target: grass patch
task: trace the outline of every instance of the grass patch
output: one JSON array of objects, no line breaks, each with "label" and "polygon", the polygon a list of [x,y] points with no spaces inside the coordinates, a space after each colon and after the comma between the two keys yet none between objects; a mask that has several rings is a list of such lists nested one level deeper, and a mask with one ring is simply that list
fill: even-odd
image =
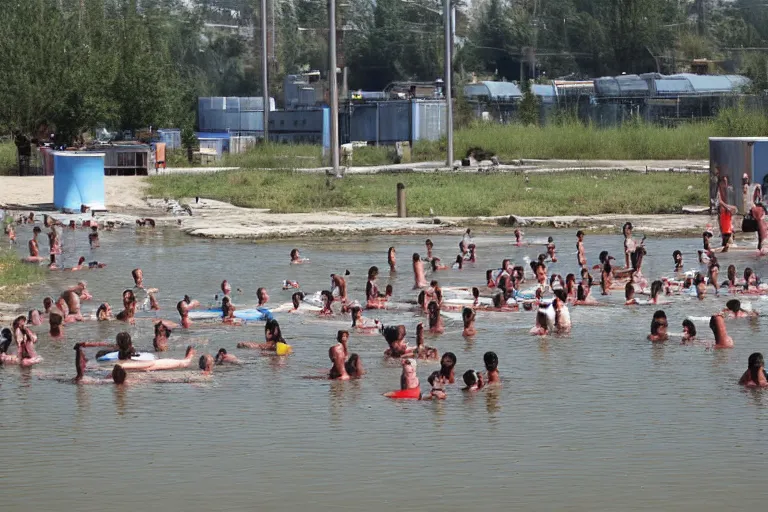
[{"label": "grass patch", "polygon": [[[708,137],[718,134],[714,123],[688,123],[675,128],[665,128],[643,123],[632,123],[616,128],[603,129],[575,122],[563,124],[541,127],[516,125],[476,124],[469,128],[456,131],[454,137],[454,154],[457,159],[464,156],[469,148],[476,146],[495,152],[502,162],[524,158],[535,159],[575,159],[582,160],[609,159],[624,160],[647,159],[708,159],[709,148]],[[414,158],[423,161],[445,159],[445,140],[431,142],[419,140],[414,146]]]},{"label": "grass patch", "polygon": [[43,278],[44,272],[43,268],[38,265],[28,264],[21,262],[19,257],[14,251],[8,250],[0,250],[0,302],[13,302],[25,296],[27,286],[38,282]]},{"label": "grass patch", "polygon": [[323,175],[284,171],[235,171],[197,175],[163,175],[150,177],[148,195],[155,197],[184,198],[198,196],[225,201],[242,207],[267,208],[277,213],[321,211],[335,209],[357,212],[395,214],[396,183],[401,182],[407,186],[408,213],[412,216],[428,216],[431,208],[435,215],[452,216],[482,216],[505,215],[541,216],[564,215],[678,213],[684,205],[708,205],[708,176],[701,174],[609,172],[566,172],[554,174],[530,174],[528,184],[522,174],[407,173],[348,176],[340,180],[328,179]]},{"label": "grass patch", "polygon": [[17,163],[16,147],[12,140],[7,141],[0,141],[0,175],[16,175],[18,162]]}]

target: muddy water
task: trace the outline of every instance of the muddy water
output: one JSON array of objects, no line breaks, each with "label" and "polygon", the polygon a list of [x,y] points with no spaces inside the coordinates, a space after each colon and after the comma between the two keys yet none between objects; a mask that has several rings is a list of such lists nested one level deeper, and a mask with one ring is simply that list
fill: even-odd
[{"label": "muddy water", "polygon": [[[39,351],[46,360],[35,369],[0,368],[0,424],[5,435],[0,446],[0,497],[3,510],[303,510],[487,510],[500,507],[524,510],[720,510],[762,504],[765,495],[763,469],[767,395],[736,386],[751,351],[765,350],[765,319],[727,323],[737,348],[715,352],[671,342],[653,347],[645,339],[654,307],[623,308],[619,291],[602,308],[572,307],[573,332],[569,337],[536,339],[526,333],[535,321],[531,313],[479,316],[477,337],[463,340],[460,325],[448,323],[446,334],[426,341],[458,356],[457,374],[469,368],[481,369],[485,350],[498,352],[504,387],[467,395],[454,386],[445,402],[391,402],[380,395],[399,386],[398,366],[383,359],[383,338],[352,334],[351,349],[361,355],[368,373],[362,380],[340,383],[302,378],[322,375],[329,365],[326,353],[338,329],[348,327],[348,320],[281,314],[277,317],[296,354],[282,359],[234,348],[238,341],[264,339],[260,323],[238,328],[197,324],[189,332],[174,331],[169,355],[180,357],[189,343],[202,353],[224,347],[246,361],[243,367],[218,371],[209,383],[76,386],[54,380],[74,374],[72,346],[76,341],[113,338],[125,325],[88,322],[66,328],[67,341],[50,341],[40,326]],[[118,310],[121,290],[132,285],[130,269],[141,265],[147,285],[159,288],[163,317],[177,320],[172,307],[185,292],[207,304],[224,278],[243,291],[234,293],[236,304],[255,304],[256,287],[267,286],[273,303],[288,302],[291,293],[278,290],[282,279],[296,279],[307,292],[329,288],[329,273],[350,270],[350,296],[363,299],[367,267],[376,264],[381,269],[380,288],[392,282],[397,300],[413,299],[410,254],[423,250],[423,238],[376,237],[360,239],[251,243],[191,239],[172,231],[134,232],[102,233],[102,248],[89,252],[84,231],[65,235],[65,263],[73,264],[77,253],[109,263],[108,269],[73,274],[55,273],[33,293],[32,304],[83,277],[96,298],[85,310],[107,300]],[[480,263],[461,272],[445,271],[436,275],[443,286],[484,283],[484,269],[497,267],[503,257],[534,257],[543,247],[516,248],[497,233],[476,236]],[[697,239],[647,240],[646,276],[670,275],[673,249],[680,248],[693,269]],[[725,298],[696,301],[679,297],[665,309],[674,333],[686,315],[705,316],[723,307]],[[541,241],[553,233],[561,260],[550,269],[563,274],[577,270],[573,233],[532,231],[527,236]],[[621,254],[620,236],[592,236],[586,242],[591,263],[602,248]],[[765,265],[746,251],[720,257],[724,270],[730,262],[766,274]],[[410,311],[375,314],[386,323],[405,323],[411,339],[419,319]],[[138,347],[151,348],[151,322],[145,318],[129,329]],[[435,253],[447,262],[456,256],[457,237],[435,237]],[[296,245],[313,261],[307,266],[288,266],[288,252]],[[397,246],[400,272],[390,277],[385,260],[389,245]],[[424,389],[433,365],[421,364],[418,371]],[[711,337],[705,322],[697,323],[704,337]],[[768,302],[755,301],[755,308],[768,310]],[[19,240],[29,239],[28,229],[20,229]]]}]

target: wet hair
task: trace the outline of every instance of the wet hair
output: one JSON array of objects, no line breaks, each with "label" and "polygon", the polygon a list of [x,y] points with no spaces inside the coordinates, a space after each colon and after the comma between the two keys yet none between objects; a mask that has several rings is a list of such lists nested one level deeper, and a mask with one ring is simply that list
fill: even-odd
[{"label": "wet hair", "polygon": [[436,326],[438,322],[440,311],[440,309],[436,301],[431,301],[428,305],[428,313],[429,327],[431,328]]},{"label": "wet hair", "polygon": [[430,262],[431,269],[434,273],[435,272],[438,270],[437,267],[438,263],[440,260],[441,259],[434,257]]},{"label": "wet hair", "polygon": [[53,299],[50,297],[45,297],[43,300],[43,304],[45,309],[48,309],[52,307],[53,305]]},{"label": "wet hair", "polygon": [[432,243],[431,239],[426,239],[425,244],[427,246],[433,246],[433,241]]},{"label": "wet hair", "polygon": [[656,335],[660,327],[664,326],[665,328],[667,325],[667,318],[665,312],[662,310],[657,310],[654,314],[652,320],[650,329],[652,335]]},{"label": "wet hair", "polygon": [[498,366],[498,357],[496,353],[492,351],[487,351],[483,357],[485,366],[487,371],[496,371]]},{"label": "wet hair", "polygon": [[299,291],[292,294],[292,303],[297,310],[299,306],[301,301],[305,298],[305,294],[304,293]]},{"label": "wet hair", "polygon": [[199,369],[206,371],[213,367],[214,363],[214,358],[209,354],[204,354],[199,357],[198,364]]},{"label": "wet hair", "polygon": [[127,373],[125,369],[119,364],[115,364],[112,370],[112,374],[113,382],[118,385],[121,385],[125,383],[127,377]]},{"label": "wet hair", "polygon": [[673,259],[676,264],[678,260],[678,256],[682,261],[682,254],[680,250],[674,250],[673,253]]},{"label": "wet hair", "polygon": [[749,281],[750,277],[754,274],[753,270],[749,267],[746,267],[744,271],[744,281],[745,281],[744,285],[744,289],[748,289],[749,285]]},{"label": "wet hair", "polygon": [[356,353],[352,353],[349,357],[345,364],[345,369],[348,374],[355,377],[359,376],[357,370],[358,363],[359,359],[359,355]]},{"label": "wet hair", "polygon": [[731,299],[726,302],[726,308],[732,312],[737,313],[742,310],[741,309],[741,304],[739,300],[737,299]]},{"label": "wet hair", "polygon": [[480,294],[479,288],[477,287],[472,287],[471,291],[472,293],[473,298],[478,299]]},{"label": "wet hair", "polygon": [[118,354],[119,359],[129,359],[131,355],[134,355],[135,353],[132,343],[131,335],[127,332],[121,332],[116,335],[116,343],[118,347],[119,355]]},{"label": "wet hair", "polygon": [[656,280],[652,282],[651,287],[651,297],[652,299],[657,297],[662,290],[663,289],[663,285],[662,281],[658,280]]},{"label": "wet hair", "polygon": [[734,286],[736,279],[736,269],[735,265],[732,264],[728,266],[727,271],[727,275],[728,281],[726,282]]},{"label": "wet hair", "polygon": [[423,307],[424,305],[426,294],[424,290],[421,290],[418,295],[417,298],[417,303]]},{"label": "wet hair", "polygon": [[506,269],[509,264],[511,260],[509,259],[503,259],[502,262],[501,267],[502,271],[506,270]]},{"label": "wet hair", "polygon": [[[452,369],[456,366],[457,358],[453,352],[445,352],[441,358],[441,367],[440,374],[447,377]],[[449,365],[447,366],[443,363],[446,358],[448,359]]]},{"label": "wet hair", "polygon": [[353,328],[357,327],[357,316],[362,310],[362,308],[358,306],[355,306],[350,309],[352,322],[351,327]]},{"label": "wet hair", "polygon": [[709,327],[714,333],[716,322],[716,316],[718,315],[713,315],[710,318],[709,323]]},{"label": "wet hair", "polygon": [[750,373],[750,377],[753,382],[757,384],[759,376],[759,371],[764,365],[764,358],[761,352],[755,352],[750,355],[748,359],[748,368]]},{"label": "wet hair", "polygon": [[328,306],[334,302],[334,298],[332,292],[327,290],[323,290],[321,293],[321,297],[326,298],[328,302]]},{"label": "wet hair", "polygon": [[412,259],[414,263],[420,261],[420,255],[417,253],[413,253]]},{"label": "wet hair", "polygon": [[694,337],[697,335],[697,331],[694,323],[689,319],[685,319],[682,323],[683,329],[687,328],[689,336]]},{"label": "wet hair", "polygon": [[536,318],[536,322],[538,326],[548,330],[548,320],[546,312],[540,309],[537,311]]},{"label": "wet hair", "polygon": [[627,222],[623,225],[622,229],[622,233],[625,233],[627,229],[627,228],[631,230],[633,229],[633,226],[631,222]]},{"label": "wet hair", "polygon": [[299,255],[299,250],[296,248],[295,248],[290,251],[290,256],[291,260],[292,260]]},{"label": "wet hair", "polygon": [[227,350],[224,348],[220,348],[217,354],[225,355],[227,354]]},{"label": "wet hair", "polygon": [[139,273],[142,273],[142,277],[143,277],[143,273],[140,268],[137,268],[133,270],[132,269],[131,274],[135,282],[138,279]]},{"label": "wet hair", "polygon": [[503,307],[504,303],[504,300],[503,293],[498,293],[493,296],[493,303],[494,307],[499,308]]},{"label": "wet hair", "polygon": [[456,264],[458,264],[458,268],[461,269],[463,269],[463,256],[460,254],[458,254],[456,258]]},{"label": "wet hair", "polygon": [[0,331],[0,353],[6,353],[10,345],[13,340],[13,335],[12,330],[6,327]]},{"label": "wet hair", "polygon": [[475,313],[473,309],[466,307],[462,309],[462,317],[464,325],[465,328],[469,327],[470,323],[475,317]]},{"label": "wet hair", "polygon": [[268,332],[272,334],[272,342],[283,342],[285,341],[282,336],[280,326],[277,320],[271,319],[266,322],[265,327],[265,334]]},{"label": "wet hair", "polygon": [[392,256],[396,251],[394,246],[388,248],[387,258],[388,264],[390,264],[391,265],[393,261]]},{"label": "wet hair", "polygon": [[340,343],[341,343],[343,336],[345,335],[349,336],[349,332],[345,330],[338,330],[337,333],[337,342]]},{"label": "wet hair", "polygon": [[463,375],[463,380],[467,387],[471,387],[477,384],[478,378],[476,372],[471,369],[466,371]]},{"label": "wet hair", "polygon": [[437,382],[440,377],[440,372],[436,370],[431,373],[427,379],[427,382],[433,387],[435,386],[435,382]]},{"label": "wet hair", "polygon": [[582,230],[578,230],[576,234],[577,237],[584,236],[584,232]]},{"label": "wet hair", "polygon": [[577,299],[578,301],[582,301],[586,300],[586,296],[587,296],[584,286],[581,284],[579,284],[577,290]]},{"label": "wet hair", "polygon": [[487,282],[493,280],[493,271],[492,269],[488,269],[487,271],[486,269],[486,280]]},{"label": "wet hair", "polygon": [[43,231],[42,230],[39,226],[35,226],[33,229],[33,234],[39,234]]},{"label": "wet hair", "polygon": [[565,290],[561,288],[554,290],[554,296],[558,299],[564,303],[567,302],[567,294]]},{"label": "wet hair", "polygon": [[417,345],[422,344],[423,344],[424,326],[422,322],[419,322],[416,327],[416,335]]},{"label": "wet hair", "polygon": [[368,271],[368,278],[369,280],[374,279],[378,276],[379,272],[379,270],[377,266],[371,266]]},{"label": "wet hair", "polygon": [[387,342],[390,346],[392,343],[397,342],[400,338],[400,326],[388,326],[382,329],[382,334]]},{"label": "wet hair", "polygon": [[265,292],[266,292],[266,288],[262,287],[259,287],[256,292],[257,294],[257,298],[260,304],[262,304],[262,297]]},{"label": "wet hair", "polygon": [[630,297],[634,295],[635,291],[633,284],[631,282],[627,282],[625,286],[625,299],[629,301]]},{"label": "wet hair", "polygon": [[225,318],[229,316],[230,312],[234,310],[234,308],[231,303],[231,301],[229,297],[225,296],[222,300],[222,306],[221,304],[222,313],[222,317]]}]

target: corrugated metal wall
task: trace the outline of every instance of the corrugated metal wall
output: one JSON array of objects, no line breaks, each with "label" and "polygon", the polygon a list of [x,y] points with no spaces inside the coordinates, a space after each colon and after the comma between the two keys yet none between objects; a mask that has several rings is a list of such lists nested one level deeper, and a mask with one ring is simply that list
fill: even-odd
[{"label": "corrugated metal wall", "polygon": [[[259,97],[199,97],[198,102],[198,127],[200,132],[227,131],[244,131],[259,132],[263,131],[263,100]],[[274,111],[274,99],[270,98],[270,111]]]},{"label": "corrugated metal wall", "polygon": [[443,100],[428,100],[426,101],[414,101],[412,114],[413,134],[412,141],[423,140],[438,140],[447,134],[447,123],[446,102]]},{"label": "corrugated metal wall", "polygon": [[[713,206],[717,195],[717,184],[719,176],[728,176],[730,186],[726,196],[726,201],[737,207],[739,211],[743,211],[742,176],[746,173],[752,181],[762,183],[768,170],[768,138],[710,138],[710,205]],[[757,154],[761,161],[755,159],[755,147],[759,148]],[[760,169],[756,174],[755,169]]]}]

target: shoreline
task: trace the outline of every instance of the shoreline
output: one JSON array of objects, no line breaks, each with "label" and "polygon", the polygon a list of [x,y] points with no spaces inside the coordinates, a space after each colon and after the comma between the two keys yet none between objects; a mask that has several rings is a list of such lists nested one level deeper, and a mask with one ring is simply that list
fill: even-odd
[{"label": "shoreline", "polygon": [[[147,183],[144,177],[118,177],[108,176],[105,180],[105,194],[109,212],[98,213],[92,217],[103,223],[114,222],[116,228],[134,226],[137,218],[152,217],[160,227],[174,226],[189,235],[214,239],[241,239],[262,240],[335,235],[415,234],[458,233],[468,226],[472,227],[582,229],[590,233],[619,232],[624,222],[631,221],[637,230],[660,236],[699,235],[708,224],[716,224],[716,219],[709,215],[706,207],[685,207],[683,213],[636,215],[629,214],[571,215],[544,217],[522,217],[514,214],[488,217],[475,216],[463,217],[440,216],[399,218],[393,215],[355,213],[344,211],[327,211],[308,213],[270,213],[269,210],[238,207],[225,202],[202,198],[196,204],[194,199],[182,199],[179,203],[188,205],[193,215],[173,215],[164,199],[146,198]],[[91,218],[91,214],[65,214],[55,210],[50,202],[53,192],[53,177],[0,177],[0,207],[19,213],[33,211],[37,214],[52,213],[63,222]]]}]

